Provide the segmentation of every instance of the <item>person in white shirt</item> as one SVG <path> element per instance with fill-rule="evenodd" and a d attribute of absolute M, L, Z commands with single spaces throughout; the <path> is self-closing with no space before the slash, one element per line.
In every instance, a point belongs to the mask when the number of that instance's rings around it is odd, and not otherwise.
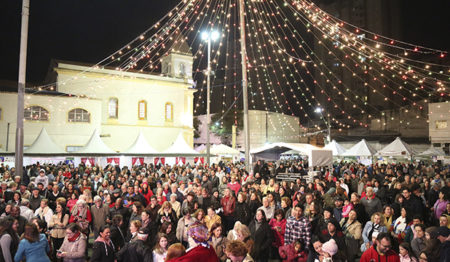
<path fill-rule="evenodd" d="M 31 220 L 34 216 L 34 211 L 29 208 L 29 204 L 30 204 L 28 199 L 22 199 L 21 204 L 20 202 L 20 207 L 21 213 L 20 211 L 21 216 L 23 216 L 27 221 L 31 221 Z"/>
<path fill-rule="evenodd" d="M 42 199 L 40 205 L 41 206 L 37 209 L 36 210 L 34 215 L 40 219 L 46 221 L 47 225 L 49 225 L 53 215 L 53 211 L 48 206 L 48 199 Z"/>

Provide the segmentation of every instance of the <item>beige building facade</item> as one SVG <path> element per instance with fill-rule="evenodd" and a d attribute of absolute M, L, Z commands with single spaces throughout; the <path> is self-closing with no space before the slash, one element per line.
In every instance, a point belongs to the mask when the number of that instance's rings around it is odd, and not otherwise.
<path fill-rule="evenodd" d="M 55 92 L 30 92 L 25 95 L 24 147 L 31 145 L 38 135 L 41 129 L 45 127 L 49 135 L 60 147 L 68 152 L 74 152 L 86 144 L 95 129 L 100 130 L 101 137 L 107 146 L 117 152 L 123 152 L 131 146 L 141 131 L 151 146 L 161 152 L 169 147 L 181 132 L 188 145 L 193 145 L 193 82 L 191 78 L 192 72 L 192 56 L 185 53 L 180 53 L 175 56 L 168 56 L 164 62 L 169 69 L 167 73 L 158 75 L 152 74 L 117 71 L 113 69 L 105 69 L 65 62 L 58 62 L 54 68 L 55 82 Z M 8 138 L 8 152 L 14 152 L 17 104 L 17 93 L 3 91 L 0 95 L 0 151 L 6 151 L 6 139 Z M 9 135 L 7 132 L 9 122 Z"/>

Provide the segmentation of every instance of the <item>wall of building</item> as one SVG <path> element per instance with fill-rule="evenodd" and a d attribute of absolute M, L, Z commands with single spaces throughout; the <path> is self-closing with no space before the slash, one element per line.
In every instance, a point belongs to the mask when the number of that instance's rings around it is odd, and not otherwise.
<path fill-rule="evenodd" d="M 84 145 L 88 140 L 95 129 L 101 127 L 101 101 L 97 99 L 79 98 L 64 96 L 54 96 L 25 94 L 25 108 L 31 106 L 40 106 L 46 109 L 49 113 L 48 121 L 34 121 L 24 120 L 24 146 L 28 146 L 32 144 L 37 137 L 43 127 L 45 127 L 48 133 L 54 142 L 64 149 L 68 146 Z M 15 151 L 15 138 L 17 115 L 17 93 L 0 93 L 0 106 L 2 110 L 2 115 L 0 121 L 0 151 L 6 151 L 7 125 L 10 122 L 8 151 Z M 86 110 L 90 113 L 90 123 L 74 123 L 68 121 L 68 112 L 75 108 L 82 108 Z"/>
<path fill-rule="evenodd" d="M 300 139 L 300 126 L 298 117 L 292 116 L 271 112 L 256 110 L 249 110 L 249 122 L 250 144 L 250 148 L 255 148 L 260 147 L 267 143 L 280 142 L 298 143 Z M 200 137 L 195 140 L 195 144 L 206 144 L 206 115 L 197 116 L 200 121 L 199 129 Z M 236 140 L 237 148 L 244 148 L 244 142 L 243 129 L 238 135 Z M 211 133 L 210 142 L 213 144 L 221 144 L 220 137 L 219 137 Z"/>
<path fill-rule="evenodd" d="M 447 100 L 447 102 L 434 103 L 430 103 L 428 107 L 429 113 L 428 112 L 429 120 L 429 133 L 430 139 L 432 143 L 440 143 L 442 147 L 447 147 L 450 142 L 450 104 Z"/>
<path fill-rule="evenodd" d="M 185 78 L 178 78 L 103 69 L 93 69 L 89 67 L 60 62 L 55 69 L 57 73 L 57 91 L 73 96 L 58 96 L 26 95 L 25 106 L 38 105 L 48 110 L 50 114 L 49 121 L 26 121 L 24 126 L 25 134 L 24 146 L 30 145 L 44 126 L 57 144 L 64 148 L 68 146 L 84 146 L 95 129 L 99 129 L 103 140 L 107 146 L 116 151 L 121 152 L 127 150 L 134 142 L 141 130 L 148 141 L 156 150 L 163 151 L 169 147 L 181 132 L 187 143 L 193 146 L 193 97 L 192 80 Z M 6 138 L 6 124 L 10 122 L 9 152 L 14 150 L 17 97 L 16 92 L 0 96 L 0 106 L 4 115 L 0 121 L 0 137 Z M 91 123 L 69 123 L 67 119 L 67 112 L 74 108 L 82 108 L 91 113 Z M 108 112 L 110 98 L 116 98 L 118 102 L 118 118 L 110 118 Z M 145 119 L 140 119 L 138 113 L 138 103 L 143 100 L 147 102 Z M 172 114 L 167 114 L 170 118 L 166 117 L 166 104 L 172 105 Z M 5 144 L 7 139 L 2 139 L 0 144 Z M 0 149 L 5 150 L 4 145 Z"/>

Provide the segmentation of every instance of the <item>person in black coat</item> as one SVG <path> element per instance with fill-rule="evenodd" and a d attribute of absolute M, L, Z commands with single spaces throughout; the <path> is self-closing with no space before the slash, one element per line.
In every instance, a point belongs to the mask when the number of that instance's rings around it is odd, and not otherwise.
<path fill-rule="evenodd" d="M 126 244 L 117 254 L 117 260 L 120 262 L 152 262 L 152 248 L 148 245 L 147 240 L 149 236 L 149 231 L 146 229 L 140 229 L 138 233 L 138 239 L 135 241 Z"/>
<path fill-rule="evenodd" d="M 252 220 L 249 226 L 249 228 L 252 237 L 255 241 L 251 252 L 251 256 L 256 262 L 263 261 L 261 262 L 268 261 L 270 256 L 271 244 L 273 240 L 273 234 L 270 226 L 267 221 L 266 216 L 263 210 L 260 209 L 256 211 L 255 219 Z"/>
<path fill-rule="evenodd" d="M 123 217 L 120 215 L 115 215 L 112 220 L 112 225 L 110 228 L 110 238 L 112 242 L 114 245 L 116 251 L 117 251 L 124 246 L 125 242 L 125 240 L 126 232 L 121 228 L 123 224 Z"/>
<path fill-rule="evenodd" d="M 240 221 L 243 224 L 248 225 L 252 217 L 252 215 L 249 207 L 246 202 L 246 195 L 242 192 L 238 194 L 238 200 L 235 205 L 235 210 L 234 212 L 236 221 Z"/>
<path fill-rule="evenodd" d="M 93 244 L 93 249 L 92 256 L 90 260 L 92 262 L 114 262 L 115 260 L 115 247 L 113 243 L 110 238 L 111 234 L 111 229 L 107 226 L 102 226 L 99 230 L 99 236 L 95 241 Z"/>

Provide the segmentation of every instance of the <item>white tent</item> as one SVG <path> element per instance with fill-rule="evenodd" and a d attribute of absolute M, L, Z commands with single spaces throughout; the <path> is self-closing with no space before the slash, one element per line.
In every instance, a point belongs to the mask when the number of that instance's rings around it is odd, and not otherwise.
<path fill-rule="evenodd" d="M 333 156 L 342 156 L 346 151 L 347 150 L 338 143 L 334 140 L 333 140 L 323 148 L 327 149 L 332 150 L 333 154 Z"/>
<path fill-rule="evenodd" d="M 302 155 L 308 156 L 309 166 L 327 166 L 332 164 L 332 150 L 319 148 L 309 144 L 297 143 L 286 143 L 280 142 L 271 144 L 252 150 L 251 151 L 253 159 L 278 160 L 281 154 L 285 152 L 290 150 L 294 150 Z"/>
<path fill-rule="evenodd" d="M 239 155 L 240 153 L 240 151 L 236 149 L 234 149 L 226 145 L 222 144 L 216 145 L 215 144 L 211 146 L 210 150 L 210 154 L 215 155 Z M 206 154 L 206 149 L 200 152 Z"/>
<path fill-rule="evenodd" d="M 431 148 L 429 148 L 423 152 L 418 155 L 421 156 L 444 156 L 445 154 L 445 152 L 441 149 L 443 148 L 436 148 L 432 146 L 429 147 Z"/>
<path fill-rule="evenodd" d="M 155 154 L 159 153 L 157 150 L 150 146 L 142 132 L 139 132 L 139 133 L 133 145 L 123 153 L 132 154 Z"/>
<path fill-rule="evenodd" d="M 100 136 L 100 132 L 96 129 L 95 129 L 91 137 L 84 147 L 74 153 L 79 154 L 115 154 L 116 152 L 108 147 L 101 139 Z"/>
<path fill-rule="evenodd" d="M 199 153 L 189 146 L 183 137 L 182 133 L 180 133 L 177 138 L 170 147 L 166 149 L 163 153 L 165 154 L 169 154 L 188 155 L 198 155 Z"/>
<path fill-rule="evenodd" d="M 402 141 L 400 137 L 397 137 L 395 140 L 385 147 L 377 152 L 377 155 L 383 156 L 404 157 L 410 157 L 417 154 L 408 144 L 403 141 Z"/>
<path fill-rule="evenodd" d="M 362 139 L 361 141 L 356 144 L 351 148 L 346 151 L 343 155 L 344 156 L 359 156 L 366 157 L 373 156 L 376 152 L 376 150 L 370 145 L 369 145 L 365 139 Z"/>
<path fill-rule="evenodd" d="M 67 153 L 56 144 L 53 141 L 49 136 L 45 128 L 42 128 L 41 132 L 31 146 L 25 150 L 24 149 L 24 154 L 64 154 Z"/>

